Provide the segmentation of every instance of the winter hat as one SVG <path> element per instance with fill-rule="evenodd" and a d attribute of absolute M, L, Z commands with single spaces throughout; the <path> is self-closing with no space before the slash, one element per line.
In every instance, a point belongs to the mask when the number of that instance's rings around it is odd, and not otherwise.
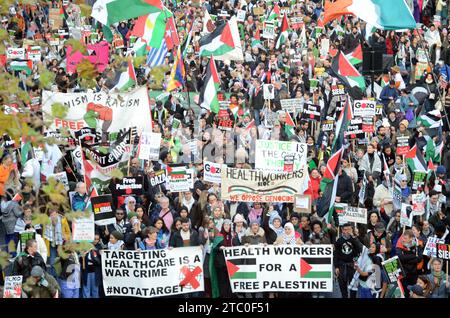
<path fill-rule="evenodd" d="M 42 267 L 38 266 L 34 266 L 31 271 L 31 276 L 36 277 L 41 277 L 44 273 L 44 269 L 43 271 Z"/>
<path fill-rule="evenodd" d="M 242 215 L 243 214 L 237 213 L 234 218 L 234 223 L 236 223 L 241 222 L 246 223 L 246 221 Z"/>
<path fill-rule="evenodd" d="M 437 175 L 442 174 L 446 174 L 446 170 L 445 166 L 441 165 L 437 167 L 436 172 Z"/>
<path fill-rule="evenodd" d="M 130 212 L 127 214 L 128 220 L 130 220 L 134 217 L 137 217 L 138 216 L 136 212 Z"/>
<path fill-rule="evenodd" d="M 123 234 L 120 232 L 116 230 L 114 231 L 110 234 L 118 240 L 123 240 Z"/>
<path fill-rule="evenodd" d="M 400 121 L 399 125 L 403 125 L 406 127 L 404 128 L 408 128 L 409 124 L 409 122 L 405 119 L 401 121 Z"/>

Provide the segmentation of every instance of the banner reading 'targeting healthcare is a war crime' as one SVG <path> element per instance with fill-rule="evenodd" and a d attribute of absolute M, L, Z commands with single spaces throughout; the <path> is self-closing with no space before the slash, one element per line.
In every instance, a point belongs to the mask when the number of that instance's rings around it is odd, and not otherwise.
<path fill-rule="evenodd" d="M 284 173 L 267 172 L 259 170 L 229 168 L 224 166 L 222 169 L 222 177 L 221 192 L 223 200 L 250 202 L 286 202 L 293 203 L 295 200 L 294 196 L 299 193 L 303 188 L 303 184 L 308 174 L 305 166 L 298 170 L 292 172 Z"/>
<path fill-rule="evenodd" d="M 104 290 L 106 296 L 126 296 L 146 298 L 181 294 L 204 291 L 203 266 L 203 254 L 200 246 L 159 250 L 133 251 L 120 251 L 102 250 L 102 270 Z"/>
<path fill-rule="evenodd" d="M 235 247 L 225 248 L 224 253 L 232 292 L 331 292 L 333 287 L 333 272 L 332 268 L 333 250 L 332 245 L 273 245 L 263 246 L 259 246 Z"/>

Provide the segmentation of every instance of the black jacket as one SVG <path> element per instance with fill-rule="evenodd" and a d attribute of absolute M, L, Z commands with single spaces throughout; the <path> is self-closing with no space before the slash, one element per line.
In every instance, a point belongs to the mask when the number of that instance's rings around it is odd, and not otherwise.
<path fill-rule="evenodd" d="M 180 231 L 177 231 L 172 235 L 170 239 L 169 246 L 174 247 L 184 247 L 183 240 Z M 189 246 L 198 246 L 201 244 L 198 233 L 196 230 L 190 229 L 190 242 Z"/>
<path fill-rule="evenodd" d="M 13 276 L 19 275 L 23 275 L 23 282 L 25 282 L 27 278 L 31 276 L 31 271 L 34 266 L 40 266 L 46 272 L 46 264 L 42 257 L 38 252 L 33 256 L 25 252 L 21 253 L 15 260 L 13 266 Z"/>
<path fill-rule="evenodd" d="M 335 246 L 334 263 L 336 267 L 338 267 L 344 264 L 351 264 L 358 257 L 361 252 L 362 248 L 362 244 L 357 238 L 351 237 L 348 239 L 346 239 L 342 236 L 336 241 Z"/>
<path fill-rule="evenodd" d="M 264 100 L 263 89 L 261 86 L 258 93 L 255 97 L 254 92 L 253 93 L 251 100 L 251 108 L 258 110 L 260 110 L 262 109 L 264 105 Z"/>
<path fill-rule="evenodd" d="M 341 203 L 350 203 L 351 199 L 353 195 L 353 184 L 351 178 L 344 172 L 346 171 L 342 171 L 342 175 L 340 176 L 339 177 L 337 187 L 336 196 L 339 196 L 341 199 Z"/>

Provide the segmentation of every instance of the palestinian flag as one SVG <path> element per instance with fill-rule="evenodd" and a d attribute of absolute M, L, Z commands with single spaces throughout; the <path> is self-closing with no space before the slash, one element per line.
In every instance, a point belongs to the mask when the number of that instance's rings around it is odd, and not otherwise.
<path fill-rule="evenodd" d="M 246 129 L 244 130 L 248 132 L 252 127 L 256 127 L 255 121 L 254 119 L 248 123 L 245 128 Z"/>
<path fill-rule="evenodd" d="M 278 20 L 278 19 L 281 14 L 280 8 L 278 4 L 278 3 L 274 5 L 274 6 L 270 12 L 267 18 L 267 21 L 271 21 Z"/>
<path fill-rule="evenodd" d="M 22 137 L 21 149 L 20 150 L 21 158 L 21 162 L 22 168 L 23 168 L 28 160 L 28 156 L 30 152 L 31 150 L 32 152 L 32 146 L 30 141 L 26 141 L 25 137 Z"/>
<path fill-rule="evenodd" d="M 348 60 L 352 65 L 356 65 L 361 64 L 363 60 L 362 45 L 360 44 L 352 51 L 345 55 Z"/>
<path fill-rule="evenodd" d="M 251 47 L 253 48 L 254 47 L 260 46 L 261 44 L 260 29 L 258 28 L 255 33 L 251 43 Z"/>
<path fill-rule="evenodd" d="M 142 16 L 151 13 L 163 12 L 163 6 L 161 0 L 126 0 L 128 1 L 120 0 L 97 0 L 93 6 L 91 16 L 102 24 L 109 26 L 112 24 Z M 164 32 L 163 28 L 162 32 Z"/>
<path fill-rule="evenodd" d="M 134 66 L 130 59 L 127 64 L 127 70 L 121 73 L 120 77 L 117 84 L 112 88 L 112 90 L 116 89 L 122 92 L 126 91 L 136 85 L 137 81 Z"/>
<path fill-rule="evenodd" d="M 389 30 L 416 29 L 416 22 L 405 0 L 338 0 L 333 3 L 329 0 L 325 2 L 324 11 L 324 23 L 327 23 L 344 15 L 353 15 L 380 29 Z"/>
<path fill-rule="evenodd" d="M 32 71 L 32 65 L 33 65 L 31 60 L 26 60 L 22 61 L 12 61 L 10 65 L 10 69 L 14 71 L 25 71 L 27 75 L 31 75 Z"/>
<path fill-rule="evenodd" d="M 421 124 L 423 126 L 427 128 L 438 128 L 442 126 L 443 125 L 442 121 L 442 117 L 441 114 L 439 110 L 434 110 L 421 115 L 417 120 L 417 122 Z"/>
<path fill-rule="evenodd" d="M 289 113 L 287 111 L 286 113 L 286 121 L 284 126 L 284 130 L 289 139 L 290 138 L 294 135 L 295 135 L 295 124 L 292 119 Z"/>
<path fill-rule="evenodd" d="M 214 56 L 216 60 L 237 60 L 242 61 L 244 60 L 236 18 L 234 15 L 229 21 L 223 23 L 212 32 L 202 37 L 199 42 L 200 46 L 199 56 Z"/>
<path fill-rule="evenodd" d="M 204 83 L 200 93 L 199 102 L 200 106 L 211 111 L 212 112 L 217 114 L 219 111 L 219 101 L 217 97 L 217 93 L 220 88 L 220 80 L 217 71 L 214 59 L 212 56 L 207 67 L 206 74 L 204 79 Z"/>
<path fill-rule="evenodd" d="M 425 160 L 428 161 L 432 160 L 432 163 L 440 163 L 441 161 L 441 157 L 443 146 L 443 142 L 441 141 L 437 146 L 435 143 L 433 139 L 434 138 L 428 138 L 427 143 L 425 147 Z"/>
<path fill-rule="evenodd" d="M 147 46 L 154 48 L 159 48 L 165 36 L 167 27 L 166 23 L 166 19 L 172 18 L 173 14 L 168 9 L 164 7 L 163 9 L 149 14 L 140 16 L 132 30 L 131 35 L 137 36 L 142 38 L 147 44 Z"/>
<path fill-rule="evenodd" d="M 332 269 L 331 258 L 322 258 L 302 257 L 300 260 L 300 274 L 301 278 L 321 279 L 330 278 L 332 277 Z"/>
<path fill-rule="evenodd" d="M 345 85 L 350 88 L 357 87 L 364 91 L 365 87 L 365 83 L 364 78 L 349 61 L 343 53 L 340 50 L 333 59 L 332 62 L 331 69 L 335 76 Z"/>
<path fill-rule="evenodd" d="M 176 179 L 184 178 L 187 174 L 186 167 L 178 167 L 174 166 L 174 167 L 167 166 L 166 168 L 167 172 L 167 176 Z"/>
<path fill-rule="evenodd" d="M 102 31 L 106 40 L 108 43 L 112 43 L 114 37 L 112 32 L 109 26 L 106 25 L 102 25 Z"/>
<path fill-rule="evenodd" d="M 226 263 L 228 273 L 230 280 L 235 279 L 257 279 L 257 272 L 256 258 L 239 258 L 237 259 L 227 260 Z"/>
<path fill-rule="evenodd" d="M 420 150 L 418 150 L 417 145 L 414 145 L 405 156 L 406 161 L 408 165 L 412 171 L 416 171 L 427 172 L 427 165 L 425 160 Z"/>
<path fill-rule="evenodd" d="M 288 30 L 289 30 L 289 26 L 287 18 L 287 15 L 284 15 L 283 18 L 281 27 L 280 34 L 278 37 L 276 44 L 276 49 L 279 49 L 287 40 L 289 35 Z"/>

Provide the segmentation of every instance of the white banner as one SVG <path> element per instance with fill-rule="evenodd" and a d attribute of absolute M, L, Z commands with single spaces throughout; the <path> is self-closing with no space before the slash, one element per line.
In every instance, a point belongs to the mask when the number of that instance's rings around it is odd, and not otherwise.
<path fill-rule="evenodd" d="M 80 130 L 85 127 L 96 128 L 100 131 L 104 132 L 118 132 L 123 129 L 131 127 L 137 127 L 138 133 L 147 132 L 151 132 L 151 119 L 148 93 L 146 87 L 141 87 L 127 93 L 56 93 L 48 91 L 43 91 L 42 98 L 42 110 L 44 114 L 44 120 L 52 122 L 48 129 L 53 130 L 60 128 L 66 128 L 72 131 Z M 56 116 L 52 111 L 52 107 L 55 103 L 59 103 L 65 106 L 68 110 L 67 114 L 64 118 Z"/>
<path fill-rule="evenodd" d="M 226 262 L 231 287 L 233 292 L 327 292 L 331 292 L 333 288 L 333 245 L 280 245 L 276 246 L 272 245 L 264 246 L 256 245 L 254 246 L 228 247 L 223 250 Z"/>
<path fill-rule="evenodd" d="M 374 117 L 375 115 L 376 102 L 375 101 L 363 100 L 355 100 L 353 105 L 354 109 L 354 117 Z"/>
<path fill-rule="evenodd" d="M 138 158 L 142 160 L 146 160 L 155 161 L 159 160 L 159 155 L 161 140 L 161 133 L 143 132 L 141 135 L 139 149 L 139 154 Z"/>
<path fill-rule="evenodd" d="M 293 170 L 300 170 L 302 166 L 306 165 L 307 159 L 307 144 L 303 143 L 271 140 L 260 140 L 256 140 L 255 157 L 255 168 L 258 169 L 270 171 L 276 171 L 280 172 L 284 171 L 284 161 L 286 156 L 294 156 L 294 163 Z"/>
<path fill-rule="evenodd" d="M 257 170 L 229 168 L 224 166 L 222 169 L 222 175 L 221 194 L 223 200 L 250 202 L 274 202 L 295 203 L 295 194 L 300 194 L 308 174 L 306 166 L 302 166 L 301 170 L 285 173 L 274 173 Z"/>
<path fill-rule="evenodd" d="M 204 174 L 203 179 L 205 181 L 217 184 L 221 184 L 221 170 L 222 164 L 215 163 L 213 162 L 205 161 L 204 164 L 204 170 L 203 168 Z"/>
<path fill-rule="evenodd" d="M 120 251 L 102 250 L 102 269 L 104 290 L 106 296 L 123 296 L 147 298 L 181 294 L 204 291 L 203 266 L 203 254 L 201 246 L 159 250 L 133 251 Z"/>
<path fill-rule="evenodd" d="M 8 60 L 12 60 L 16 59 L 21 60 L 25 59 L 25 48 L 13 48 L 11 47 L 6 49 L 6 56 Z"/>

